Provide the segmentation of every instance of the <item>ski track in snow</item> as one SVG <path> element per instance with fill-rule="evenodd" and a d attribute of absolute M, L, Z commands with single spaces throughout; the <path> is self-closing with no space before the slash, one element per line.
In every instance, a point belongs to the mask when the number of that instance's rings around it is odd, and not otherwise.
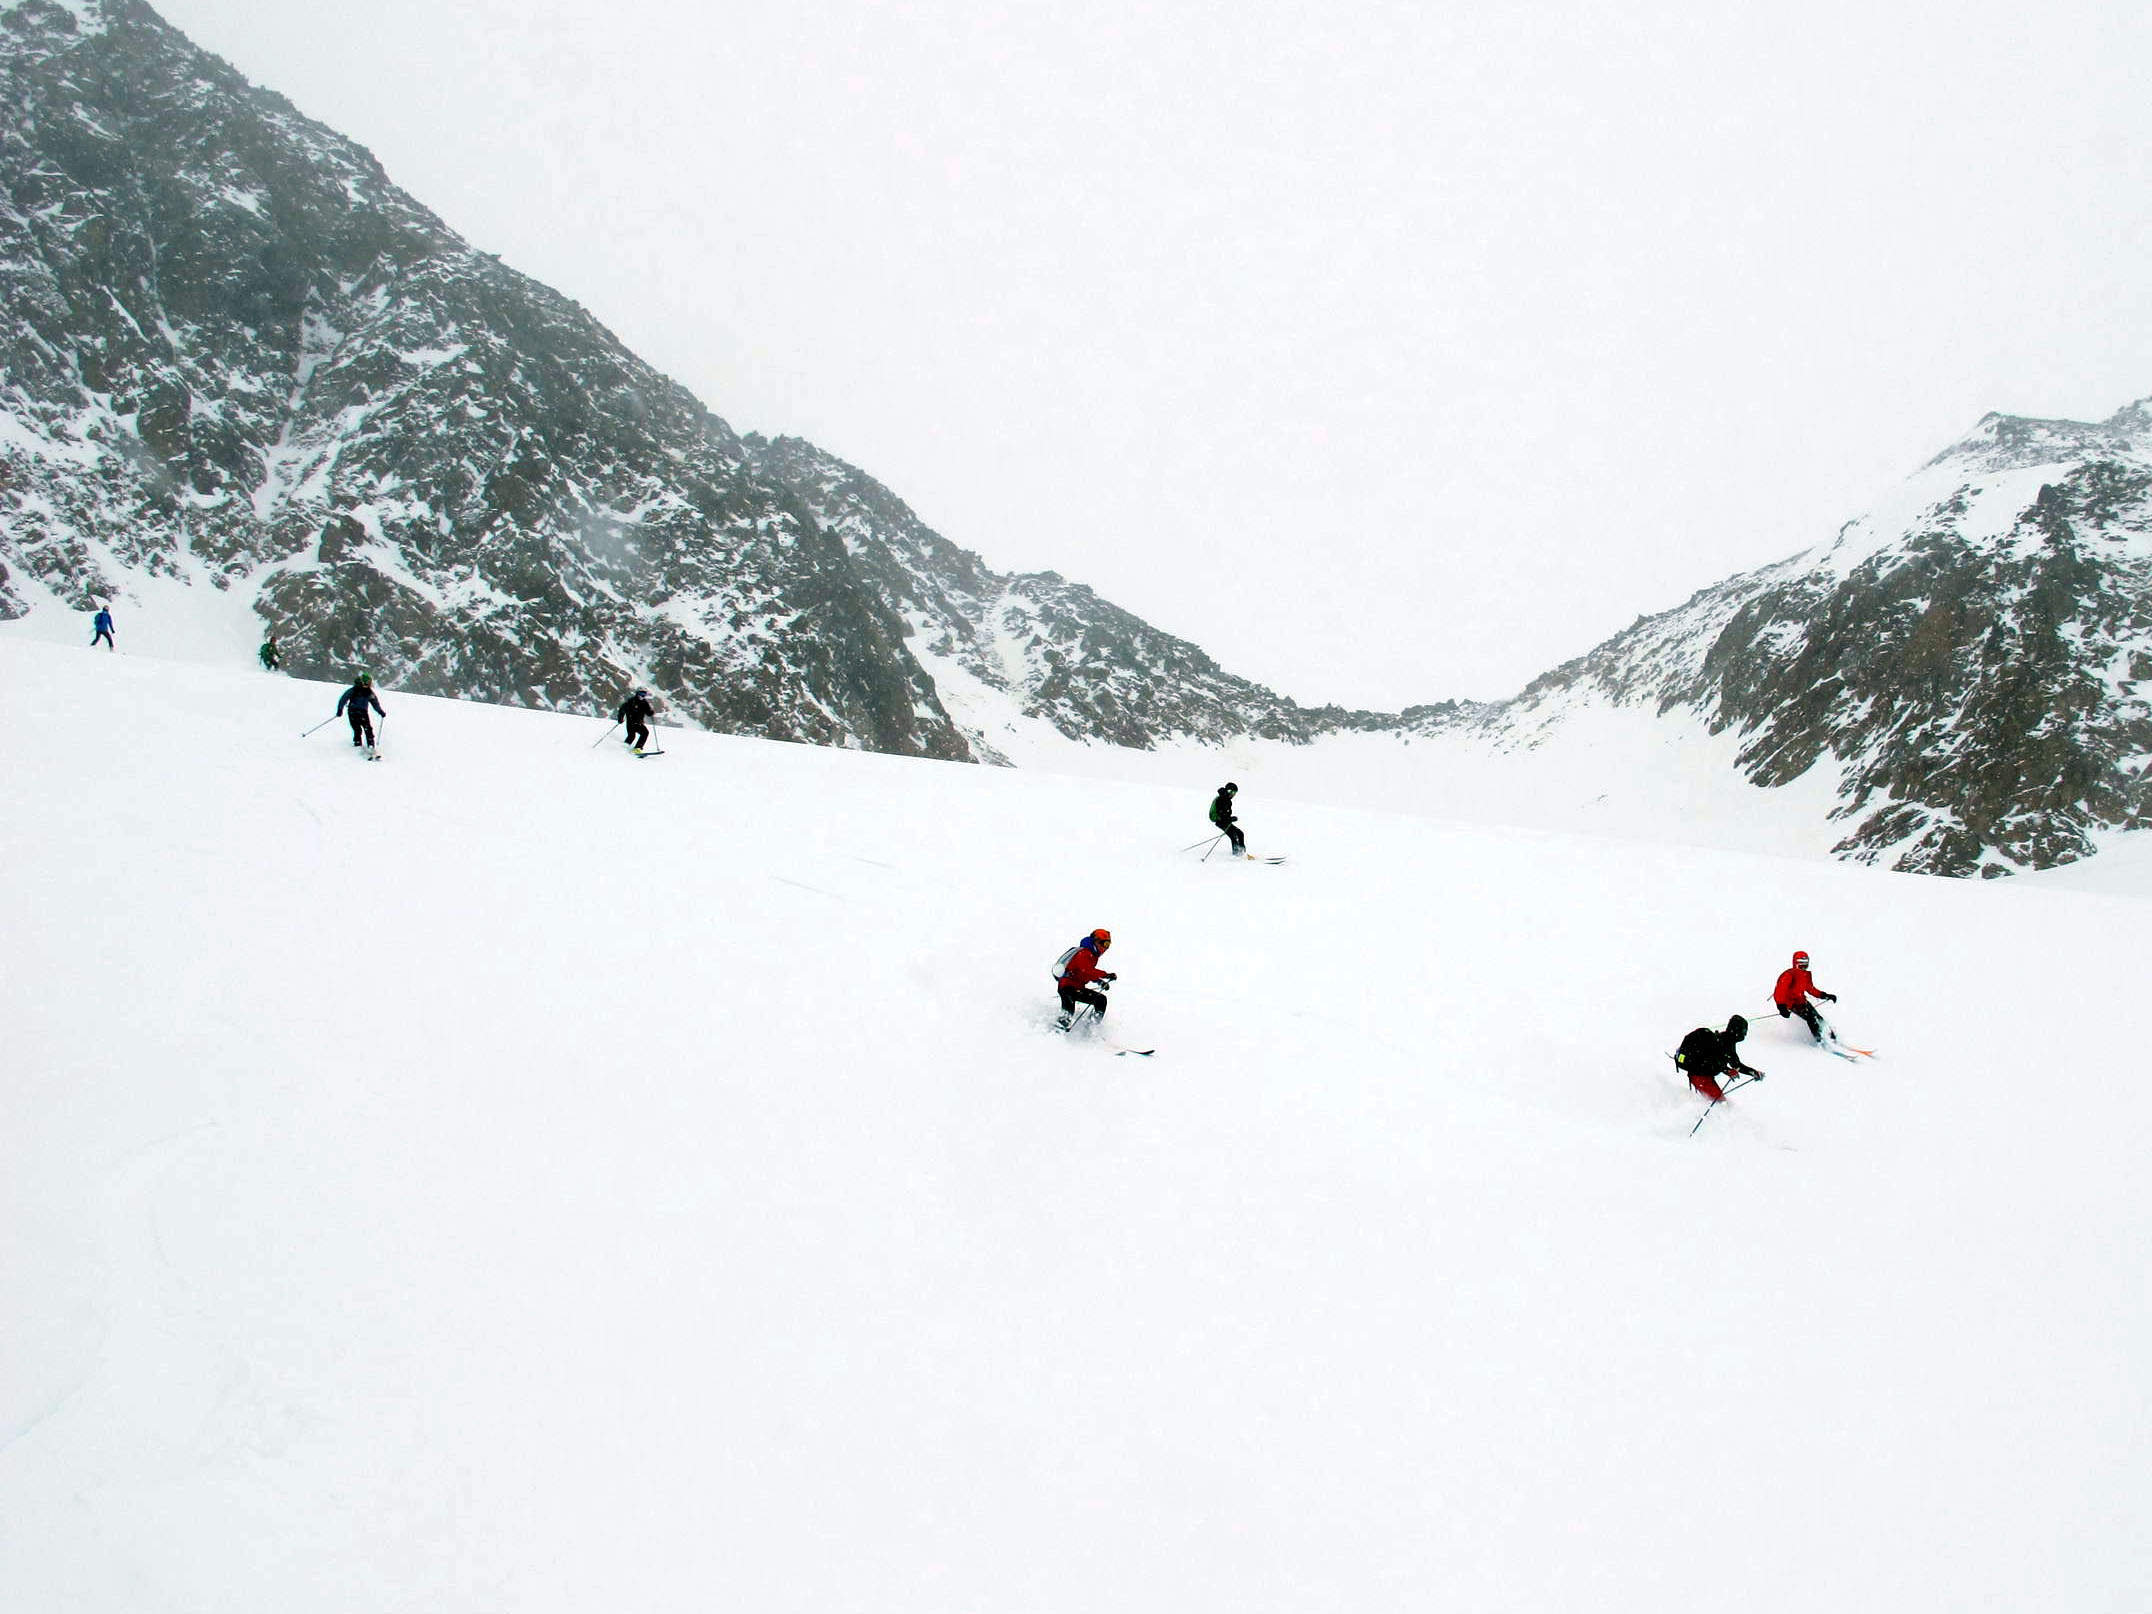
<path fill-rule="evenodd" d="M 398 766 L 362 767 L 329 714 L 337 687 L 0 636 L 1 961 L 0 1261 L 0 1608 L 82 1611 L 1072 1610 L 2122 1610 L 2148 1597 L 2146 1098 L 2126 1067 L 2152 906 L 2040 879 L 1963 884 L 1690 844 L 1444 817 L 1445 752 L 1428 745 L 1387 789 L 1373 748 L 1339 748 L 1366 812 L 1265 788 L 1291 758 L 1070 758 L 1145 779 L 968 767 L 663 730 L 667 770 L 615 767 L 592 721 L 383 693 Z M 1097 924 L 1115 930 L 1112 1035 L 1148 1061 L 1050 1035 L 1052 958 Z M 1688 1137 L 1699 1110 L 1663 1055 L 1689 1027 L 1739 1011 L 1767 1076 Z M 1848 1033 L 1887 1062 L 1835 1060 L 1758 1007 L 1794 947 L 1809 948 Z M 1239 777 L 1251 845 L 1293 852 L 1274 874 L 1181 855 L 1226 776 Z M 1541 758 L 1540 791 L 1581 807 L 1607 786 Z"/>

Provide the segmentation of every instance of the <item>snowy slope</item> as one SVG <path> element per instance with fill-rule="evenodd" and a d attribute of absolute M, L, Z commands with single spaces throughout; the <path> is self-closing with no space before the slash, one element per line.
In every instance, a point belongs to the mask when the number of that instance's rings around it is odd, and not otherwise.
<path fill-rule="evenodd" d="M 2126 1610 L 2148 1604 L 2146 1091 L 2127 1064 L 2152 904 L 1268 799 L 1261 823 L 1284 868 L 1196 862 L 1197 791 L 670 732 L 663 760 L 623 757 L 590 721 L 386 694 L 385 761 L 365 765 L 331 727 L 329 687 L 0 638 L 0 881 L 8 1058 L 0 1088 L 0 1608 L 44 1611 L 1135 1610 Z M 1761 1024 L 1749 1053 L 1771 1076 L 1699 1133 L 1662 1053 L 1692 1024 L 1759 1003 L 1795 945 L 1885 1061 L 1855 1068 Z M 1162 1050 L 1134 1061 L 1046 1034 L 1046 963 L 1093 924 L 1115 929 L 1120 1034 Z"/>

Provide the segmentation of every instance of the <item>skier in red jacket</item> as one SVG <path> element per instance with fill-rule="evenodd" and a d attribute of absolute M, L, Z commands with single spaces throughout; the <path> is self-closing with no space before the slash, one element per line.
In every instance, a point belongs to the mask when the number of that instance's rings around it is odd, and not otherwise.
<path fill-rule="evenodd" d="M 1104 989 L 1095 989 L 1093 983 L 1112 982 L 1118 975 L 1100 968 L 1099 958 L 1111 944 L 1111 932 L 1101 927 L 1086 936 L 1058 962 L 1056 978 L 1061 1010 L 1056 1023 L 1059 1030 L 1069 1030 L 1078 1004 L 1089 1005 L 1101 1020 L 1108 1009 Z"/>
<path fill-rule="evenodd" d="M 1810 1002 L 1811 998 L 1836 1002 L 1836 996 L 1817 987 L 1810 972 L 1810 956 L 1804 951 L 1797 951 L 1793 956 L 1791 967 L 1782 973 L 1778 979 L 1773 994 L 1780 1016 L 1786 1018 L 1799 1017 L 1806 1023 L 1817 1043 L 1822 1043 L 1825 1038 L 1820 1018 Z"/>

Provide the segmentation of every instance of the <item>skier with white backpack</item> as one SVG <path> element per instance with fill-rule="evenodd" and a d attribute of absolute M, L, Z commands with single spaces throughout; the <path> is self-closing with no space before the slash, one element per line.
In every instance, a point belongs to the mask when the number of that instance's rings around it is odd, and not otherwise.
<path fill-rule="evenodd" d="M 1100 968 L 1100 957 L 1111 944 L 1111 933 L 1103 927 L 1093 931 L 1064 953 L 1055 964 L 1055 978 L 1061 1009 L 1056 1021 L 1057 1030 L 1067 1031 L 1074 1022 L 1079 1005 L 1088 1006 L 1102 1022 L 1107 1009 L 1106 984 L 1117 979 L 1117 974 Z"/>

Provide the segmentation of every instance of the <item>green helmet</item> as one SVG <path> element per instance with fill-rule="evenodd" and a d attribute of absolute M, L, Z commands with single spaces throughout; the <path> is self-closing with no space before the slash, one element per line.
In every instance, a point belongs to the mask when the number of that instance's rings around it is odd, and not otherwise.
<path fill-rule="evenodd" d="M 357 676 L 355 681 L 358 685 L 370 687 L 371 683 L 370 673 L 360 672 Z"/>

